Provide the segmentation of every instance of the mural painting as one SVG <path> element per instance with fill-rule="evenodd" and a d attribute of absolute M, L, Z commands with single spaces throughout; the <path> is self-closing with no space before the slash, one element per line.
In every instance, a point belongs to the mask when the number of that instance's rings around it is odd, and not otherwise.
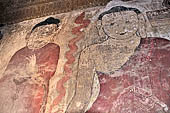
<path fill-rule="evenodd" d="M 49 113 L 56 112 L 56 113 L 60 112 L 64 112 L 67 106 L 64 106 L 64 108 L 60 108 L 54 109 L 55 107 L 66 103 L 62 103 L 64 97 L 66 98 L 68 90 L 64 85 L 72 78 L 74 78 L 72 72 L 72 66 L 75 61 L 77 61 L 74 56 L 74 55 L 78 50 L 76 43 L 84 37 L 84 32 L 81 30 L 85 28 L 90 24 L 90 20 L 85 19 L 85 12 L 81 12 L 80 14 L 71 20 L 71 22 L 74 21 L 76 26 L 73 25 L 72 29 L 70 31 L 70 26 L 67 26 L 63 29 L 68 29 L 71 35 L 64 39 L 59 27 L 60 27 L 61 21 L 52 17 L 50 17 L 39 23 L 33 26 L 31 31 L 27 33 L 25 38 L 26 46 L 18 50 L 11 58 L 5 70 L 1 79 L 2 96 L 1 97 L 1 111 L 9 112 L 9 113 L 14 111 L 23 113 L 27 112 L 34 113 L 43 113 L 47 112 Z M 56 73 L 57 67 L 59 67 L 59 74 L 55 77 L 59 76 L 57 82 L 54 80 L 55 85 L 50 86 L 50 81 Z M 55 38 L 61 38 L 62 38 L 61 42 L 64 40 L 68 45 L 55 44 Z M 4 96 L 10 98 L 10 100 L 3 100 Z M 50 87 L 53 87 L 53 91 L 50 93 Z M 67 59 L 66 61 L 62 61 L 61 58 Z M 10 105 L 9 106 L 5 106 L 4 102 Z M 68 47 L 69 49 L 64 49 L 64 52 L 61 50 Z M 70 14 L 66 16 L 68 20 Z M 57 37 L 55 36 L 60 32 L 59 36 Z M 60 72 L 62 67 L 64 72 Z M 75 86 L 75 82 L 72 86 L 73 87 Z M 4 92 L 8 89 L 11 89 L 6 92 Z M 50 94 L 54 92 L 56 94 Z M 67 97 L 71 99 L 71 96 Z M 52 96 L 53 100 L 50 100 Z M 60 65 L 61 67 L 57 66 Z M 65 35 L 66 34 L 64 30 Z"/>
<path fill-rule="evenodd" d="M 4 105 L 0 107 L 2 111 L 11 112 L 16 112 L 25 113 L 23 112 L 32 113 L 45 112 L 45 106 L 47 102 L 49 83 L 50 78 L 54 75 L 57 65 L 59 57 L 60 50 L 59 46 L 53 43 L 51 43 L 53 33 L 57 30 L 57 26 L 55 22 L 57 19 L 52 18 L 48 18 L 48 19 L 44 21 L 44 24 L 39 24 L 35 25 L 31 31 L 27 34 L 25 39 L 27 43 L 26 47 L 23 48 L 19 50 L 12 56 L 4 73 L 3 72 L 4 76 L 5 77 L 1 78 L 0 86 L 1 94 L 0 99 L 2 103 L 0 105 Z M 18 108 L 19 106 L 19 109 L 15 109 Z M 9 104 L 12 103 L 14 104 Z"/>
<path fill-rule="evenodd" d="M 170 100 L 169 91 L 170 93 L 169 85 L 170 87 L 169 78 L 168 72 L 169 73 L 168 69 L 169 63 L 169 54 L 168 50 L 169 41 L 164 39 L 156 38 L 144 38 L 146 39 L 141 39 L 141 43 L 137 50 L 134 54 L 125 65 L 123 65 L 121 69 L 117 70 L 114 74 L 109 74 L 111 75 L 101 73 L 99 76 L 101 91 L 96 102 L 94 103 L 92 108 L 86 113 L 96 113 L 100 112 L 109 113 L 115 113 L 120 112 L 125 113 L 125 112 L 148 113 L 168 113 L 170 104 L 169 105 Z"/>
<path fill-rule="evenodd" d="M 105 7 L 99 7 L 66 13 L 27 21 L 8 26 L 3 26 L 1 31 L 4 37 L 0 40 L 0 55 L 2 60 L 0 70 L 0 113 L 61 113 L 170 113 L 170 94 L 169 49 L 170 42 L 169 33 L 169 10 L 167 5 L 168 1 L 157 2 L 158 5 L 162 5 L 161 9 L 154 10 L 148 7 L 156 3 L 154 0 L 146 2 L 132 1 L 128 0 L 124 1 L 117 0 L 113 0 Z"/>
<path fill-rule="evenodd" d="M 149 37 L 141 37 L 139 46 L 138 46 L 134 53 L 124 65 L 121 65 L 120 69 L 114 71 L 114 73 L 105 73 L 101 72 L 98 74 L 99 78 L 100 87 L 100 91 L 99 95 L 97 99 L 94 103 L 91 109 L 85 113 L 128 113 L 126 112 L 133 113 L 169 113 L 170 91 L 169 87 L 170 85 L 169 79 L 170 79 L 168 70 L 169 60 L 169 54 L 168 50 L 170 41 L 156 37 L 151 38 Z M 157 18 L 162 17 L 161 19 L 167 20 L 167 12 L 165 19 L 163 15 L 164 15 L 163 11 L 169 10 L 168 9 L 157 11 L 161 15 L 157 14 Z M 168 25 L 165 21 L 159 24 L 155 18 L 151 20 L 156 23 L 160 27 L 163 23 L 167 29 Z M 99 20 L 101 15 L 110 15 L 112 8 L 99 16 Z M 162 36 L 166 29 L 165 29 L 159 29 L 158 31 Z M 126 23 L 120 22 L 120 18 L 118 21 L 119 22 L 118 26 L 126 25 Z M 113 32 L 120 29 L 113 30 L 117 27 L 115 27 L 109 30 Z M 107 26 L 112 26 L 113 19 Z M 122 18 L 127 16 L 123 13 L 122 13 Z M 128 27 L 132 26 L 137 24 L 129 24 Z M 168 38 L 167 33 L 163 38 Z M 111 19 L 117 16 L 114 15 Z M 156 17 L 155 12 L 153 15 Z M 119 10 L 120 14 L 121 12 L 120 8 Z M 121 39 L 121 36 L 118 38 Z M 114 33 L 114 35 L 116 34 L 118 33 Z M 145 34 L 147 33 L 142 32 Z"/>
<path fill-rule="evenodd" d="M 122 7 L 123 6 L 118 6 L 112 8 L 108 11 L 101 14 L 98 19 L 99 19 L 101 25 L 99 27 L 103 30 L 104 34 L 107 38 L 104 41 L 97 44 L 94 44 L 87 47 L 82 51 L 80 55 L 78 71 L 77 76 L 77 87 L 75 97 L 74 95 L 73 100 L 68 109 L 68 113 L 72 112 L 70 111 L 76 112 L 80 111 L 84 112 L 85 108 L 82 107 L 87 106 L 89 102 L 92 91 L 93 82 L 95 74 L 101 73 L 105 73 L 109 74 L 120 68 L 122 65 L 126 63 L 128 59 L 133 53 L 137 46 L 139 45 L 140 41 L 140 36 L 143 32 L 144 31 L 140 28 L 144 28 L 141 24 L 139 30 L 138 27 L 139 27 L 138 23 L 143 24 L 145 23 L 143 22 L 138 22 L 138 14 L 140 13 L 137 9 Z M 81 103 L 78 107 L 79 108 L 74 108 L 75 105 L 76 107 L 77 102 Z M 121 23 L 124 24 L 121 26 L 117 26 Z M 136 32 L 138 32 L 138 37 L 136 33 Z M 87 102 L 87 105 L 86 104 L 82 104 Z M 121 16 L 124 15 L 123 17 Z M 110 59 L 112 60 L 107 60 Z"/>

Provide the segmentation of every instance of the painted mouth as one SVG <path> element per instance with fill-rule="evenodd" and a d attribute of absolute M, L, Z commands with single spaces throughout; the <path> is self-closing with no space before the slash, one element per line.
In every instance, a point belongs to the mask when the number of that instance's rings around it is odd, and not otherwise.
<path fill-rule="evenodd" d="M 120 33 L 120 35 L 124 35 L 128 32 L 122 32 L 124 33 Z"/>

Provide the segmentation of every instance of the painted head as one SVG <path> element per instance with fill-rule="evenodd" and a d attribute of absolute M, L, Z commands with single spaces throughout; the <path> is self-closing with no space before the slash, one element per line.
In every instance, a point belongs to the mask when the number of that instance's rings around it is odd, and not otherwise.
<path fill-rule="evenodd" d="M 56 19 L 52 17 L 50 17 L 45 20 L 37 24 L 32 28 L 31 32 L 28 33 L 25 39 L 26 39 L 26 43 L 29 48 L 34 49 L 40 48 L 44 46 L 53 40 L 55 34 L 58 29 L 58 28 L 60 21 L 59 19 Z"/>
<path fill-rule="evenodd" d="M 121 6 L 115 6 L 117 7 L 113 7 L 109 10 L 104 12 L 99 15 L 98 20 L 101 21 L 102 28 L 104 33 L 110 37 L 118 40 L 122 40 L 130 38 L 136 36 L 146 37 L 145 26 L 145 21 L 144 17 L 140 11 L 136 8 L 127 7 Z"/>

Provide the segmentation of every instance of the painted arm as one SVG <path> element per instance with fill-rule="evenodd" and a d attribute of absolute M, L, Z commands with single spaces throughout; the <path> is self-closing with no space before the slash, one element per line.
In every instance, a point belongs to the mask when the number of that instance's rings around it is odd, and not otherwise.
<path fill-rule="evenodd" d="M 94 78 L 95 73 L 94 62 L 92 58 L 91 57 L 89 48 L 88 48 L 81 52 L 79 59 L 78 70 L 76 78 L 76 88 L 75 93 L 66 111 L 66 113 L 84 113 L 87 108 L 88 104 L 89 104 L 92 93 L 92 90 Z"/>

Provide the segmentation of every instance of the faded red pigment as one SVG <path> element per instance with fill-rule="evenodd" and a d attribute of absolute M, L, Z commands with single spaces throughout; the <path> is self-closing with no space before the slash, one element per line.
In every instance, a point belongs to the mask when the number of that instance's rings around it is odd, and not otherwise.
<path fill-rule="evenodd" d="M 64 83 L 65 83 L 70 79 L 72 75 L 72 71 L 71 67 L 72 65 L 75 61 L 74 53 L 76 53 L 78 49 L 77 45 L 75 44 L 78 42 L 83 38 L 84 38 L 84 33 L 80 30 L 84 28 L 85 28 L 90 24 L 90 20 L 86 19 L 84 19 L 85 17 L 85 12 L 82 13 L 76 18 L 74 23 L 79 24 L 80 24 L 80 26 L 72 28 L 72 34 L 76 36 L 76 37 L 70 40 L 68 45 L 69 49 L 70 50 L 66 52 L 65 56 L 67 60 L 67 61 L 64 66 L 64 70 L 65 74 L 63 78 L 58 81 L 56 88 L 59 94 L 54 100 L 52 105 L 50 107 L 50 113 L 52 112 L 52 109 L 53 107 L 58 105 L 65 96 L 66 92 L 66 90 L 64 86 L 63 87 Z M 63 110 L 58 110 L 60 111 L 56 111 L 55 113 L 57 113 Z"/>
<path fill-rule="evenodd" d="M 0 83 L 0 102 L 0 106 L 1 112 L 8 113 L 16 112 L 19 113 L 39 113 L 42 108 L 44 113 L 45 111 L 45 106 L 42 106 L 42 104 L 47 102 L 48 91 L 49 81 L 54 74 L 56 70 L 58 62 L 60 50 L 59 46 L 53 43 L 50 43 L 45 46 L 39 49 L 32 50 L 27 47 L 25 47 L 16 52 L 12 57 L 4 73 L 3 78 L 1 78 Z M 42 86 L 42 84 L 35 83 L 30 79 L 33 73 L 29 73 L 25 70 L 27 70 L 27 65 L 29 64 L 29 60 L 28 60 L 30 56 L 35 56 L 36 58 L 36 65 L 38 68 L 38 74 L 42 77 L 44 82 Z M 20 77 L 19 81 L 16 79 Z M 3 107 L 2 104 L 6 104 Z"/>
<path fill-rule="evenodd" d="M 124 66 L 112 75 L 99 75 L 99 79 L 101 88 L 100 89 L 100 93 L 97 99 L 90 110 L 85 113 L 130 113 L 128 112 L 137 113 L 147 113 L 166 112 L 170 112 L 170 75 L 170 41 L 164 39 L 156 38 L 147 38 L 141 40 L 141 44 L 137 49 L 134 54 Z"/>

